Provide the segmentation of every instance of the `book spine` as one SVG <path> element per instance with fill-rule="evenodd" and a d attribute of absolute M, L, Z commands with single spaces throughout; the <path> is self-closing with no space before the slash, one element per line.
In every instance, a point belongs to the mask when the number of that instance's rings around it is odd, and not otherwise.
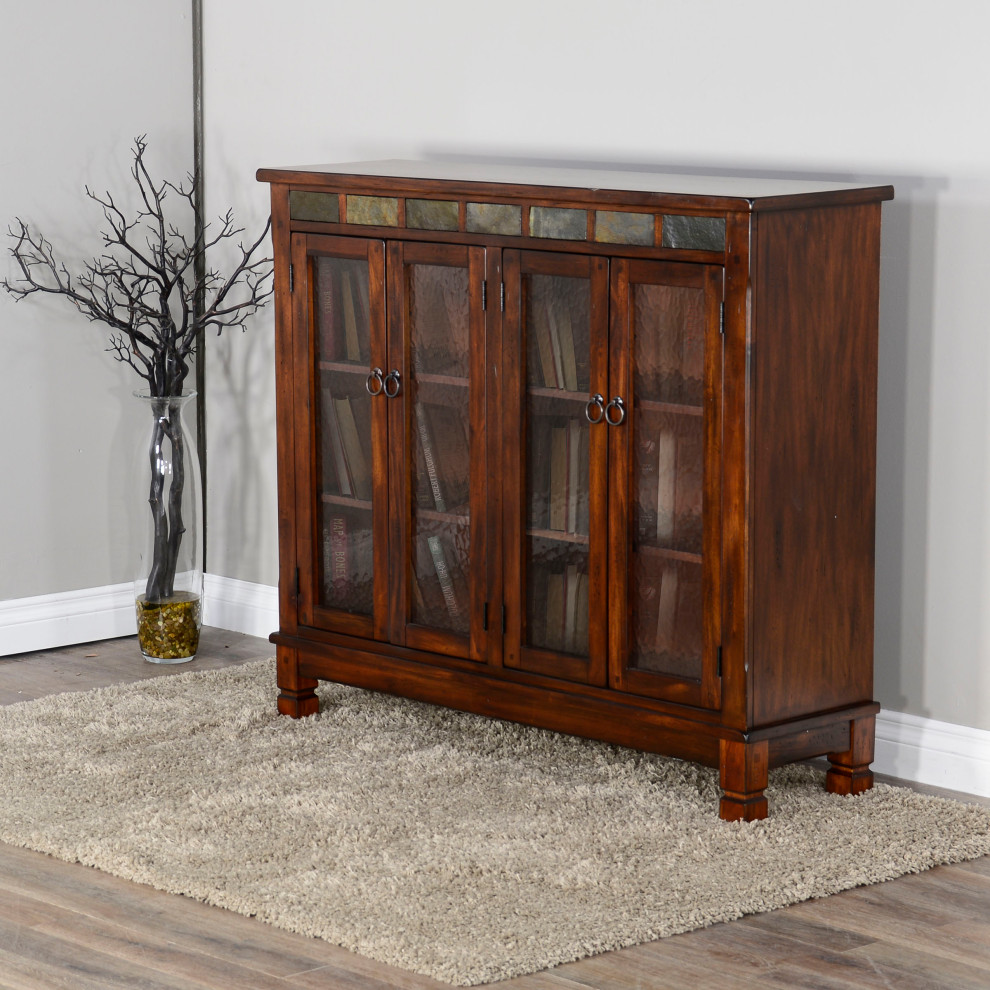
<path fill-rule="evenodd" d="M 663 430 L 657 438 L 657 510 L 656 539 L 662 544 L 667 543 L 672 539 L 674 532 L 674 511 L 676 472 L 677 438 L 672 430 Z"/>
<path fill-rule="evenodd" d="M 432 435 L 427 421 L 425 409 L 422 404 L 416 403 L 416 419 L 429 483 L 437 512 L 447 513 L 447 505 L 441 488 L 435 455 Z"/>
<path fill-rule="evenodd" d="M 333 360 L 336 356 L 336 330 L 335 321 L 337 310 L 334 299 L 335 289 L 332 269 L 325 263 L 327 259 L 322 259 L 323 264 L 319 264 L 316 271 L 317 293 L 317 319 L 319 331 L 320 360 Z"/>
<path fill-rule="evenodd" d="M 330 570 L 329 575 L 331 587 L 335 596 L 339 598 L 346 593 L 350 573 L 349 560 L 349 547 L 347 533 L 346 519 L 342 516 L 332 516 L 330 526 Z"/>
<path fill-rule="evenodd" d="M 660 654 L 672 652 L 676 638 L 676 625 L 678 590 L 678 576 L 675 564 L 663 567 L 660 583 L 660 590 L 658 598 L 658 610 L 656 636 L 656 646 Z"/>
<path fill-rule="evenodd" d="M 551 530 L 565 531 L 567 526 L 567 490 L 568 486 L 567 431 L 564 427 L 551 427 L 549 484 L 549 502 L 548 525 Z"/>
<path fill-rule="evenodd" d="M 432 536 L 427 540 L 438 578 L 443 596 L 448 612 L 452 618 L 458 618 L 460 611 L 449 568 L 447 564 L 442 545 L 438 537 Z"/>
<path fill-rule="evenodd" d="M 327 388 L 322 395 L 323 422 L 326 435 L 323 439 L 323 450 L 324 464 L 331 456 L 337 483 L 337 493 L 342 496 L 349 497 L 353 495 L 353 485 L 344 449 L 340 428 L 335 409 L 335 401 Z M 324 484 L 326 488 L 332 487 L 328 473 L 324 471 Z"/>
<path fill-rule="evenodd" d="M 345 456 L 351 478 L 354 497 L 368 501 L 372 499 L 372 481 L 366 457 L 362 445 L 350 400 L 346 397 L 334 400 Z"/>
<path fill-rule="evenodd" d="M 344 325 L 345 351 L 346 359 L 350 362 L 356 362 L 360 360 L 360 349 L 358 339 L 357 313 L 355 303 L 353 286 L 350 273 L 344 271 L 341 276 L 342 305 Z"/>

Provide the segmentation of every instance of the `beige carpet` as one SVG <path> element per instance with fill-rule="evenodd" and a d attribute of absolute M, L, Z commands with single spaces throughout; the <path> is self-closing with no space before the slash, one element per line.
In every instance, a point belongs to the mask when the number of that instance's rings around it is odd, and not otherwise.
<path fill-rule="evenodd" d="M 769 792 L 771 819 L 751 825 L 718 822 L 716 775 L 696 766 L 342 687 L 323 686 L 325 714 L 297 722 L 274 715 L 274 663 L 267 661 L 217 672 L 178 674 L 118 688 L 57 696 L 0 709 L 0 839 L 249 915 L 451 983 L 471 984 L 511 977 L 577 958 L 990 852 L 990 811 L 883 786 L 857 799 L 825 795 L 819 773 L 803 766 L 775 772 Z"/>

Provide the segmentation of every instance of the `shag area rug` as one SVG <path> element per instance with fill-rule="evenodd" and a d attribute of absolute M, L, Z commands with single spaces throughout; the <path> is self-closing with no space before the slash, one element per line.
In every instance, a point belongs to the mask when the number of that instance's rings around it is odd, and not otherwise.
<path fill-rule="evenodd" d="M 241 913 L 452 984 L 469 985 L 520 975 L 571 960 L 990 852 L 990 810 L 880 785 L 856 799 L 827 795 L 819 772 L 803 765 L 771 773 L 770 819 L 748 825 L 717 820 L 719 790 L 715 772 L 685 763 L 336 685 L 321 685 L 323 713 L 298 722 L 275 714 L 274 662 L 266 661 L 214 672 L 176 674 L 130 685 L 46 698 L 0 709 L 0 839 Z"/>

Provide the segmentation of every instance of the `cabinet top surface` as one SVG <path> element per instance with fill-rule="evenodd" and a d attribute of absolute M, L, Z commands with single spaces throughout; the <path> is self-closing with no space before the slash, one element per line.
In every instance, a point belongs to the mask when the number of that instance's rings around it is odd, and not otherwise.
<path fill-rule="evenodd" d="M 333 184 L 336 178 L 344 186 L 343 177 L 401 182 L 406 179 L 418 183 L 438 182 L 565 189 L 586 193 L 610 192 L 737 201 L 740 209 L 770 200 L 779 201 L 811 196 L 817 198 L 836 194 L 843 199 L 851 193 L 856 200 L 882 200 L 894 198 L 892 185 L 870 186 L 859 183 L 783 178 L 677 174 L 658 171 L 654 172 L 458 162 L 405 160 L 381 160 L 282 168 L 261 168 L 256 175 L 261 181 L 311 185 Z"/>

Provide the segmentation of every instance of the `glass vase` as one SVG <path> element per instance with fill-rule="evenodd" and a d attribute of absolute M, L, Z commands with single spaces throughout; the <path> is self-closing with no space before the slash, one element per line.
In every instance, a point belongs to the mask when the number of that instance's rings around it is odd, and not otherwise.
<path fill-rule="evenodd" d="M 144 393 L 134 393 L 144 408 L 151 432 L 138 464 L 139 505 L 143 500 L 141 542 L 135 584 L 135 595 L 138 641 L 143 657 L 151 663 L 173 664 L 191 661 L 197 652 L 202 621 L 203 553 L 199 459 L 194 436 L 188 429 L 182 412 L 196 393 L 190 390 L 175 396 L 157 397 Z"/>

